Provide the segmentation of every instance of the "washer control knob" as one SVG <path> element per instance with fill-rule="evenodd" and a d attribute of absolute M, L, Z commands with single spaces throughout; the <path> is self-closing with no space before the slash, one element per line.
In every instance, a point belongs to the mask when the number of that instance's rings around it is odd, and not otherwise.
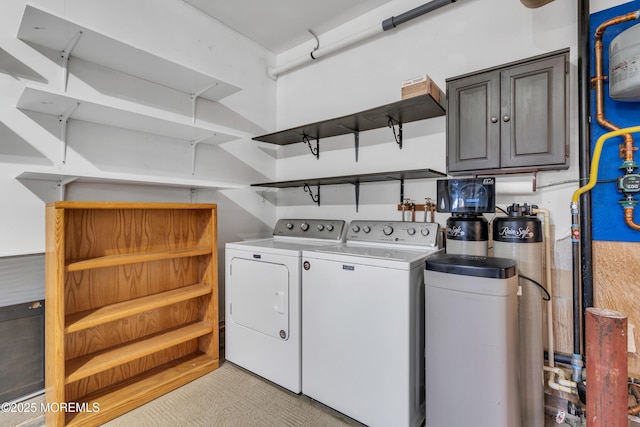
<path fill-rule="evenodd" d="M 393 232 L 393 227 L 390 225 L 385 225 L 383 228 L 383 232 L 385 236 L 388 236 L 392 234 Z"/>
<path fill-rule="evenodd" d="M 365 233 L 370 233 L 371 229 L 369 226 L 365 226 L 364 225 L 363 230 Z"/>
<path fill-rule="evenodd" d="M 327 224 L 326 229 L 328 230 L 326 231 L 332 232 L 334 230 L 334 226 L 331 224 Z"/>
<path fill-rule="evenodd" d="M 411 236 L 413 236 L 416 232 L 415 228 L 411 227 L 407 229 L 408 234 Z"/>
<path fill-rule="evenodd" d="M 317 227 L 318 231 L 323 231 L 325 227 L 323 224 L 318 224 Z"/>
<path fill-rule="evenodd" d="M 422 228 L 421 230 L 421 234 L 424 236 L 428 236 L 430 232 L 428 228 Z"/>
<path fill-rule="evenodd" d="M 352 231 L 357 233 L 358 232 L 360 231 L 360 227 L 358 225 L 354 225 L 353 227 L 352 225 Z"/>
<path fill-rule="evenodd" d="M 292 228 L 293 230 L 294 225 L 291 223 L 287 223 L 286 225 L 287 229 L 291 230 Z"/>
<path fill-rule="evenodd" d="M 307 231 L 309 228 L 309 224 L 305 222 L 303 222 L 300 226 L 303 231 Z"/>

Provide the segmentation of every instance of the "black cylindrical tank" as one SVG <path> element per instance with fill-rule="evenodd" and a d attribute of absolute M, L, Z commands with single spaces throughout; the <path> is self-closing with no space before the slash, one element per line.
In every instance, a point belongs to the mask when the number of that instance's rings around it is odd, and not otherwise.
<path fill-rule="evenodd" d="M 488 250 L 488 239 L 489 235 L 488 228 L 488 221 L 481 215 L 461 215 L 448 218 L 446 226 L 446 253 L 453 254 L 466 255 L 487 256 Z"/>

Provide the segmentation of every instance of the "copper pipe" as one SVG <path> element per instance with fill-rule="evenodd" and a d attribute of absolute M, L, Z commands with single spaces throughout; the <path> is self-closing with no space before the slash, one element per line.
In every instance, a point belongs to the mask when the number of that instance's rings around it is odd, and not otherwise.
<path fill-rule="evenodd" d="M 585 323 L 586 329 L 586 340 L 587 390 L 586 410 L 587 426 L 592 427 L 627 427 L 628 396 L 627 383 L 628 374 L 627 355 L 627 316 L 612 310 L 591 307 L 586 309 Z"/>
<path fill-rule="evenodd" d="M 640 224 L 636 224 L 633 219 L 634 213 L 634 208 L 632 207 L 627 207 L 625 208 L 624 209 L 624 219 L 627 226 L 634 230 L 636 230 L 640 231 Z"/>
<path fill-rule="evenodd" d="M 638 19 L 639 17 L 638 11 L 607 20 L 596 28 L 594 40 L 595 39 L 594 45 L 596 76 L 591 80 L 595 83 L 596 95 L 596 118 L 598 123 L 605 128 L 611 130 L 618 130 L 620 127 L 612 123 L 605 118 L 604 111 L 604 97 L 603 82 L 606 78 L 603 73 L 603 44 L 602 40 L 605 30 L 610 26 Z M 633 162 L 633 152 L 635 149 L 633 145 L 633 137 L 629 134 L 624 135 L 624 147 L 624 160 L 627 162 Z"/>

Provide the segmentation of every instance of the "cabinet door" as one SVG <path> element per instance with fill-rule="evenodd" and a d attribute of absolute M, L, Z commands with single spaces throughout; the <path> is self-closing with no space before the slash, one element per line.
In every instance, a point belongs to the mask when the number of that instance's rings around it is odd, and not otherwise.
<path fill-rule="evenodd" d="M 501 168 L 520 167 L 535 167 L 549 165 L 568 165 L 567 130 L 567 121 L 566 94 L 567 88 L 565 66 L 567 59 L 566 54 L 506 69 L 501 74 Z"/>
<path fill-rule="evenodd" d="M 499 100 L 500 92 L 500 76 L 498 72 L 491 72 L 450 81 L 447 85 L 447 138 L 448 172 L 469 171 L 480 169 L 494 169 L 500 167 L 500 126 L 499 122 L 500 104 Z"/>

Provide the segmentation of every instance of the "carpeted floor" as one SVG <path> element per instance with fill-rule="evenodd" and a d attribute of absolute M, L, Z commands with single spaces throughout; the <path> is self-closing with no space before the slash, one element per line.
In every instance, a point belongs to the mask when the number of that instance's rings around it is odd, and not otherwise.
<path fill-rule="evenodd" d="M 262 426 L 266 427 L 303 426 L 333 427 L 363 425 L 305 396 L 294 394 L 262 379 L 228 362 L 224 362 L 219 369 L 154 400 L 105 424 L 106 427 L 190 427 Z M 37 427 L 44 426 L 44 416 L 38 413 L 14 413 L 0 412 L 0 427 Z M 28 401 L 39 407 L 44 400 L 42 395 Z"/>
<path fill-rule="evenodd" d="M 149 403 L 105 424 L 105 427 L 155 427 L 160 425 L 169 426 L 274 426 L 360 426 L 362 425 L 304 396 L 296 395 L 261 379 L 226 361 L 219 369 Z"/>
<path fill-rule="evenodd" d="M 236 426 L 285 427 L 341 427 L 346 426 L 363 427 L 363 425 L 303 395 L 296 395 L 256 376 L 229 362 L 223 362 L 219 369 L 154 400 L 105 424 L 104 427 L 232 427 Z M 43 414 L 36 412 L 6 412 L 0 410 L 0 427 L 41 427 L 45 425 Z M 39 408 L 45 397 L 41 395 L 24 402 L 31 407 Z M 552 416 L 547 416 L 545 425 L 549 427 L 556 425 Z M 471 413 L 469 425 L 456 427 L 475 427 Z M 630 421 L 628 426 L 639 426 Z"/>

